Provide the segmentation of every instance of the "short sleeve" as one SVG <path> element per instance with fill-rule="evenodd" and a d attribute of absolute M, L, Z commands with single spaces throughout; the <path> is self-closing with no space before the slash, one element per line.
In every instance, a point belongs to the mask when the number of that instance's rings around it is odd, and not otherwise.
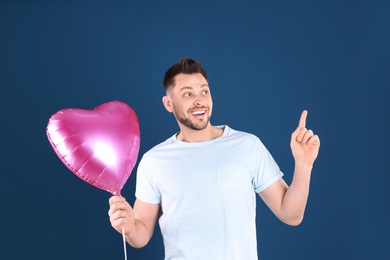
<path fill-rule="evenodd" d="M 283 177 L 283 174 L 272 156 L 262 142 L 258 139 L 257 139 L 255 151 L 255 157 L 256 165 L 255 174 L 253 178 L 253 187 L 256 193 L 262 192 L 263 191 L 279 179 Z"/>
<path fill-rule="evenodd" d="M 136 182 L 136 190 L 135 194 L 136 198 L 148 203 L 155 204 L 159 204 L 161 201 L 161 195 L 156 186 L 154 182 L 150 171 L 148 160 L 148 158 L 144 156 L 141 160 L 138 167 L 137 171 Z"/>

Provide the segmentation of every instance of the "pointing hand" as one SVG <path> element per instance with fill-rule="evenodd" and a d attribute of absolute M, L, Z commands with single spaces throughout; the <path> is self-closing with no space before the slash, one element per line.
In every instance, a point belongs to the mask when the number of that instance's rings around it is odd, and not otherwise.
<path fill-rule="evenodd" d="M 291 138 L 290 146 L 296 163 L 302 163 L 309 166 L 312 166 L 314 162 L 318 155 L 320 145 L 320 141 L 319 136 L 314 134 L 312 130 L 306 128 L 306 120 L 308 112 L 307 110 L 304 110 L 301 115 L 297 129 L 292 133 Z"/>

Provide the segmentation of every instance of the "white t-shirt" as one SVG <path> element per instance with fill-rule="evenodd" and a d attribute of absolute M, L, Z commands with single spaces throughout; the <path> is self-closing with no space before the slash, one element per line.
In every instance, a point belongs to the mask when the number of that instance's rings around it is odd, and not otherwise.
<path fill-rule="evenodd" d="M 266 148 L 256 136 L 224 126 L 224 131 L 222 136 L 207 142 L 188 143 L 177 140 L 175 135 L 153 148 L 142 156 L 137 173 L 136 197 L 145 202 L 155 204 L 161 204 L 162 214 L 159 220 L 160 228 L 163 236 L 165 252 L 165 259 L 183 259 L 220 260 L 238 259 L 253 260 L 257 259 L 256 226 L 255 222 L 256 194 L 262 191 L 284 175 Z"/>

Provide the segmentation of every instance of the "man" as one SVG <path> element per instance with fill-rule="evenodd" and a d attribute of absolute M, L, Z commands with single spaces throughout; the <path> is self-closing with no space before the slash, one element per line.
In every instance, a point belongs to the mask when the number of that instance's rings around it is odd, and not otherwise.
<path fill-rule="evenodd" d="M 319 150 L 320 142 L 319 137 L 305 127 L 307 111 L 303 111 L 297 129 L 292 133 L 290 146 L 296 163 L 292 182 L 289 187 L 282 178 L 283 174 L 261 141 L 254 135 L 234 130 L 228 126 L 213 126 L 210 122 L 213 105 L 207 75 L 201 64 L 190 58 L 184 58 L 170 68 L 165 74 L 164 83 L 166 94 L 162 100 L 166 109 L 174 115 L 178 123 L 180 131 L 164 142 L 154 147 L 144 155 L 140 162 L 137 173 L 136 198 L 133 209 L 122 196 L 111 196 L 109 215 L 112 226 L 120 233 L 123 227 L 127 243 L 137 248 L 145 246 L 151 238 L 158 218 L 164 242 L 165 259 L 224 259 L 257 259 L 257 250 L 255 216 L 256 192 L 264 202 L 280 220 L 289 225 L 298 225 L 302 221 L 308 196 L 311 171 Z"/>

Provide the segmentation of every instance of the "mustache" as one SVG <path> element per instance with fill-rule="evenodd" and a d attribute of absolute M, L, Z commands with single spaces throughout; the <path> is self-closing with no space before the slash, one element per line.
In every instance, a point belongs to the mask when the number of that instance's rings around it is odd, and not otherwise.
<path fill-rule="evenodd" d="M 192 107 L 188 110 L 190 111 L 196 109 L 203 109 L 207 110 L 210 109 L 206 106 L 194 106 L 196 107 Z"/>

